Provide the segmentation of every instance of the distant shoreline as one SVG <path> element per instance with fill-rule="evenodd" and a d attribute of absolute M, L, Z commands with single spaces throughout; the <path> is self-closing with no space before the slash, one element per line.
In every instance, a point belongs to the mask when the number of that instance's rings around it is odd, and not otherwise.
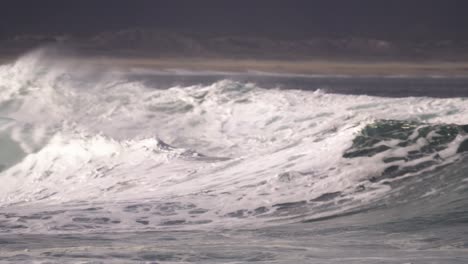
<path fill-rule="evenodd" d="M 422 76 L 468 77 L 468 62 L 360 62 L 313 60 L 303 61 L 269 60 L 221 59 L 203 59 L 199 58 L 195 59 L 190 58 L 184 59 L 123 58 L 94 58 L 89 60 L 94 64 L 115 67 L 123 67 L 138 68 L 158 70 L 172 70 L 176 69 L 192 71 L 223 72 L 243 73 L 254 72 L 269 74 L 324 75 L 377 76 Z"/>
<path fill-rule="evenodd" d="M 435 61 L 421 62 L 380 62 L 376 61 L 368 62 L 354 62 L 347 60 L 340 61 L 336 60 L 311 60 L 297 61 L 287 60 L 245 59 L 199 58 L 145 58 L 123 57 L 84 56 L 82 57 L 67 57 L 67 60 L 104 67 L 124 69 L 127 68 L 138 68 L 161 71 L 168 70 L 184 70 L 198 72 L 250 73 L 255 72 L 262 74 L 321 75 L 372 76 L 400 76 L 417 77 L 421 76 L 444 77 L 468 77 L 468 62 L 439 62 Z M 16 59 L 11 58 L 0 58 L 0 64 L 10 63 Z"/>

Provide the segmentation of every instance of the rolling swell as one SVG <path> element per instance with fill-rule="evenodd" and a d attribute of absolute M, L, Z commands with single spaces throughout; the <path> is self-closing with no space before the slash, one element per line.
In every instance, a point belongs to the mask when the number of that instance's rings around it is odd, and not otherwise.
<path fill-rule="evenodd" d="M 342 154 L 345 159 L 360 159 L 370 163 L 381 163 L 383 170 L 379 173 L 366 179 L 373 184 L 389 185 L 390 190 L 378 199 L 374 201 L 343 212 L 322 217 L 314 217 L 304 221 L 308 223 L 329 220 L 342 217 L 350 217 L 349 221 L 361 225 L 367 225 L 382 229 L 413 231 L 444 227 L 449 224 L 461 225 L 466 223 L 468 215 L 465 209 L 467 205 L 466 200 L 468 188 L 466 181 L 466 176 L 468 172 L 466 149 L 468 129 L 466 125 L 434 124 L 412 121 L 390 120 L 379 120 L 364 127 L 353 140 L 353 145 Z M 335 197 L 338 193 L 330 193 L 329 196 Z"/>

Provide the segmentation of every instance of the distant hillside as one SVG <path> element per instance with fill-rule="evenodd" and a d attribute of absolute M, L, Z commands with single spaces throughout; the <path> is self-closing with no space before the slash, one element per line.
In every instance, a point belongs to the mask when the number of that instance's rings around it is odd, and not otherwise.
<path fill-rule="evenodd" d="M 468 40 L 453 40 L 449 39 L 431 40 L 397 40 L 348 37 L 333 38 L 329 37 L 309 37 L 302 39 L 276 39 L 260 36 L 227 35 L 225 36 L 204 34 L 176 33 L 145 29 L 127 29 L 129 30 L 111 31 L 90 35 L 20 35 L 0 40 L 0 51 L 4 56 L 17 54 L 38 46 L 54 43 L 71 47 L 82 53 L 93 55 L 114 56 L 149 56 L 157 58 L 219 58 L 242 59 L 251 58 L 260 59 L 295 60 L 326 59 L 343 60 L 380 61 L 402 61 L 427 60 L 460 61 L 468 60 Z"/>

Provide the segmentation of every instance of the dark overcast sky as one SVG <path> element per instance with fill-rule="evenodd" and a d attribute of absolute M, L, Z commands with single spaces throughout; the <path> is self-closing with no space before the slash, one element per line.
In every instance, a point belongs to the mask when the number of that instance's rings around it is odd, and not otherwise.
<path fill-rule="evenodd" d="M 292 36 L 335 35 L 400 38 L 413 37 L 440 38 L 457 38 L 468 39 L 468 0 L 441 0 L 437 1 L 423 0 L 303 0 L 233 1 L 182 0 L 159 1 L 86 0 L 66 1 L 39 0 L 33 1 L 12 0 L 2 2 L 0 10 L 0 36 L 8 36 L 27 33 L 66 33 L 77 34 L 140 27 L 174 31 L 223 34 L 288 35 Z"/>

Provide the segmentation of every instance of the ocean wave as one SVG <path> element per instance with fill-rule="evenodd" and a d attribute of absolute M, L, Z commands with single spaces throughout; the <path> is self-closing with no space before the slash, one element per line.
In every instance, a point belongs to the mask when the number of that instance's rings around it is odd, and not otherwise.
<path fill-rule="evenodd" d="M 462 98 L 440 99 L 422 97 L 396 98 L 331 94 L 321 91 L 264 89 L 253 83 L 238 82 L 226 79 L 206 85 L 175 86 L 165 90 L 131 79 L 121 72 L 89 67 L 48 56 L 46 51 L 28 54 L 14 63 L 0 67 L 0 142 L 2 146 L 0 157 L 2 184 L 0 188 L 0 203 L 5 231 L 20 221 L 31 223 L 17 230 L 24 232 L 39 232 L 47 228 L 60 232 L 103 229 L 122 230 L 133 228 L 149 229 L 229 227 L 238 225 L 249 226 L 307 221 L 340 215 L 377 206 L 407 185 L 402 179 L 416 179 L 422 175 L 437 175 L 438 171 L 459 165 L 466 149 L 467 103 Z M 440 189 L 434 185 L 433 193 Z M 86 212 L 93 212 L 92 218 Z"/>

